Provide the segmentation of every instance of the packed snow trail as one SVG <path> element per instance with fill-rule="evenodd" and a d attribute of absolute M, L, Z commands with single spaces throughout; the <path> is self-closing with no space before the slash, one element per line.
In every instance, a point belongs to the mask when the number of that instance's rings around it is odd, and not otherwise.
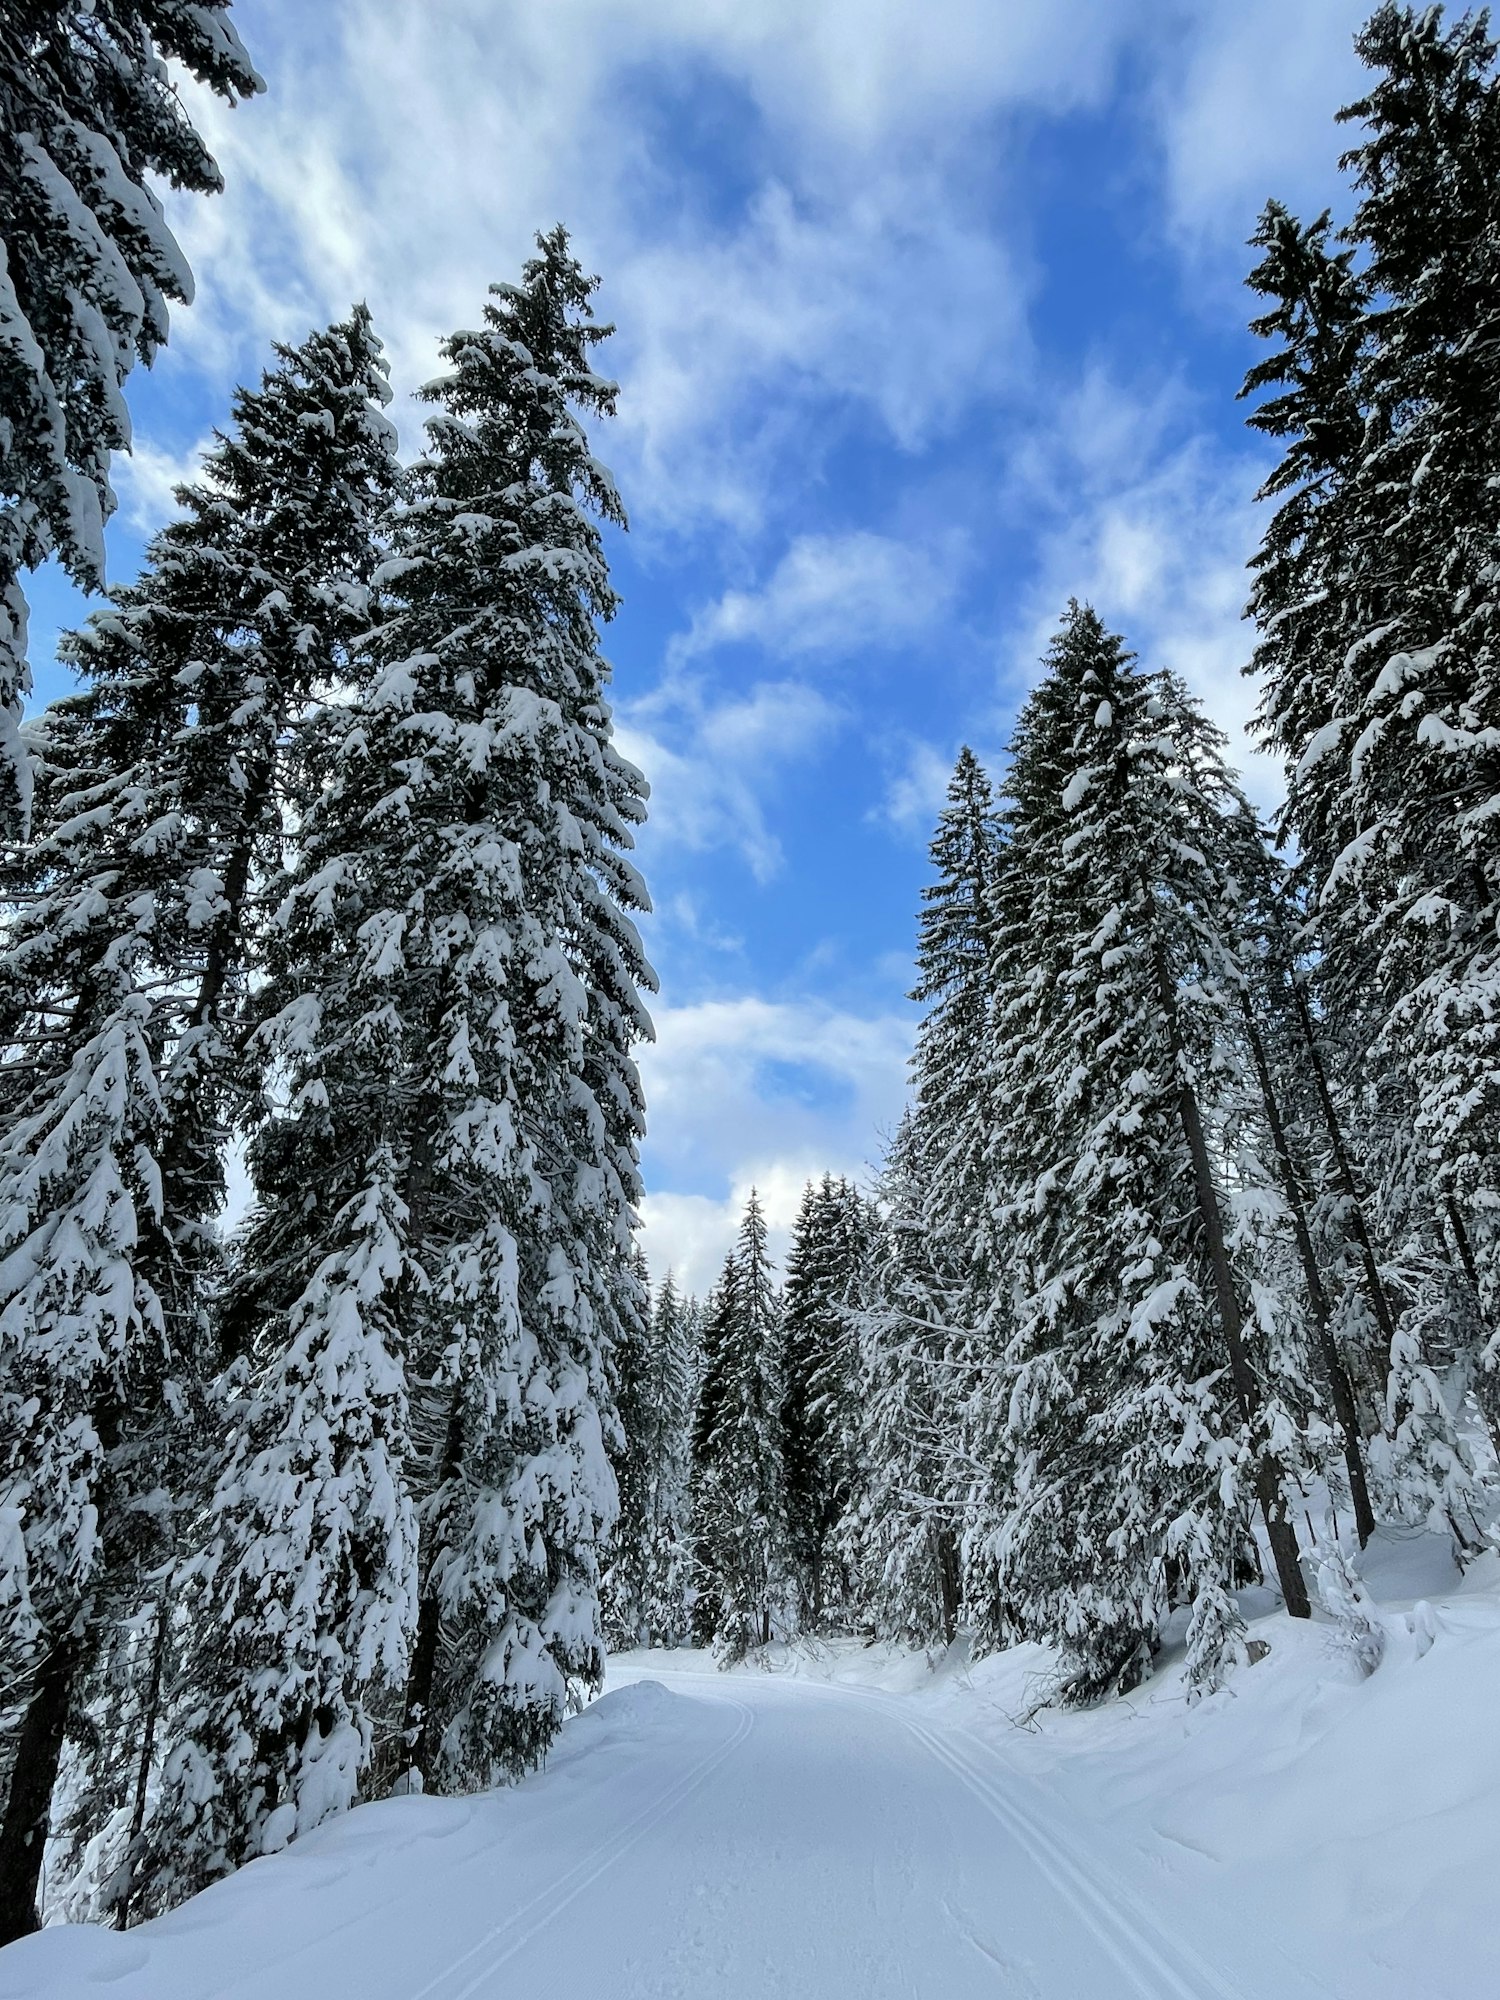
<path fill-rule="evenodd" d="M 468 1800 L 409 1799 L 365 1807 L 209 1891 L 169 1917 L 125 1935 L 89 1928 L 54 1928 L 0 1956 L 3 2000 L 56 2000 L 104 1987 L 121 2000 L 515 2000 L 541 1992 L 594 1993 L 615 2000 L 965 2000 L 1294 2000 L 1319 1992 L 1259 1946 L 1238 1953 L 1231 1972 L 1175 1937 L 1172 1913 L 1124 1892 L 1040 1788 L 960 1728 L 912 1716 L 908 1699 L 768 1675 L 714 1676 L 698 1668 L 618 1687 L 570 1726 L 547 1770 L 518 1788 Z"/>

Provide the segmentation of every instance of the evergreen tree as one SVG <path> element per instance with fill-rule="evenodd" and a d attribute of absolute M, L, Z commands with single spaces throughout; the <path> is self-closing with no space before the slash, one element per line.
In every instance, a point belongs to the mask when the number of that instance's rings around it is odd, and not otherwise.
<path fill-rule="evenodd" d="M 853 1303 L 868 1240 L 862 1202 L 848 1182 L 824 1174 L 821 1183 L 806 1186 L 788 1253 L 783 1297 L 784 1373 L 782 1425 L 788 1544 L 803 1626 L 813 1629 L 844 1597 L 831 1558 L 830 1535 L 849 1501 L 853 1480 L 849 1444 L 857 1375 L 857 1345 L 853 1328 Z"/>
<path fill-rule="evenodd" d="M 655 1324 L 644 1257 L 636 1253 L 636 1273 L 642 1287 L 643 1311 L 628 1322 L 611 1357 L 617 1432 L 611 1455 L 619 1497 L 618 1512 L 601 1590 L 604 1638 L 611 1649 L 625 1649 L 650 1642 L 647 1604 L 651 1563 L 659 1416 L 652 1403 L 656 1385 Z"/>
<path fill-rule="evenodd" d="M 579 415 L 612 413 L 615 388 L 589 368 L 589 351 L 609 330 L 592 322 L 587 279 L 560 228 L 541 238 L 519 284 L 495 286 L 481 326 L 444 343 L 450 372 L 424 392 L 436 408 L 409 502 L 393 521 L 389 613 L 375 636 L 373 695 L 385 721 L 382 893 L 390 910 L 389 948 L 402 962 L 402 1016 L 412 1037 L 411 1118 L 400 1151 L 409 1241 L 431 1288 L 406 1340 L 414 1381 L 412 1475 L 420 1506 L 419 1606 L 405 1721 L 411 1763 L 424 1782 L 453 1790 L 486 1784 L 536 1763 L 559 1726 L 571 1685 L 595 1683 L 602 1668 L 597 1553 L 616 1513 L 615 1483 L 603 1446 L 609 1399 L 605 1358 L 631 1336 L 643 1306 L 631 1259 L 643 1113 L 633 1045 L 650 1030 L 639 992 L 653 983 L 630 916 L 647 898 L 627 853 L 644 810 L 644 780 L 615 751 L 596 624 L 614 612 L 599 523 L 624 524 L 616 489 L 589 449 Z"/>
<path fill-rule="evenodd" d="M 108 1616 L 137 1610 L 145 1569 L 169 1559 L 210 1366 L 204 1315 L 227 1138 L 249 1083 L 238 1047 L 256 928 L 253 883 L 278 860 L 286 793 L 279 762 L 282 737 L 318 680 L 336 676 L 351 633 L 365 622 L 373 522 L 394 484 L 393 433 L 378 408 L 389 396 L 378 344 L 361 309 L 345 324 L 285 349 L 258 391 L 243 391 L 200 480 L 180 493 L 186 515 L 152 540 L 146 571 L 64 647 L 91 681 L 43 718 L 36 836 L 9 870 L 13 907 L 0 983 L 0 1019 L 9 1040 L 36 1052 L 0 1079 L 0 1393 L 15 1418 L 3 1428 L 0 1486 L 20 1509 L 22 1570 L 0 1598 L 6 1666 L 35 1676 L 0 1835 L 0 1880 L 22 1925 L 75 1679 Z"/>
<path fill-rule="evenodd" d="M 656 1297 L 650 1329 L 645 1445 L 649 1473 L 643 1606 L 645 1632 L 648 1644 L 671 1647 L 682 1644 L 686 1635 L 687 1601 L 691 1560 L 691 1532 L 688 1480 L 689 1439 L 696 1367 L 696 1313 L 694 1302 L 679 1296 L 670 1270 Z"/>
<path fill-rule="evenodd" d="M 13 837 L 27 817 L 32 782 L 17 727 L 28 680 L 23 572 L 56 553 L 81 589 L 104 586 L 102 527 L 115 501 L 109 485 L 110 454 L 130 445 L 130 426 L 120 391 L 137 358 L 149 363 L 168 335 L 167 303 L 191 299 L 192 279 L 146 176 L 161 175 L 174 189 L 212 193 L 223 183 L 172 84 L 166 62 L 173 59 L 229 102 L 262 88 L 227 17 L 229 0 L 187 6 L 163 0 L 14 0 L 0 26 L 0 246 L 0 403 L 7 419 L 0 435 L 0 833 Z"/>
<path fill-rule="evenodd" d="M 1343 1123 L 1358 1105 L 1374 1195 L 1358 1226 L 1379 1215 L 1385 1254 L 1361 1241 L 1356 1261 L 1404 1274 L 1383 1308 L 1377 1282 L 1366 1283 L 1390 1371 L 1386 1420 L 1397 1442 L 1389 1496 L 1403 1513 L 1464 1519 L 1473 1485 L 1432 1371 L 1455 1361 L 1497 1419 L 1496 1330 L 1500 1325 L 1489 1218 L 1495 1211 L 1494 937 L 1500 869 L 1493 847 L 1495 668 L 1494 324 L 1500 305 L 1496 163 L 1500 156 L 1500 90 L 1487 18 L 1383 5 L 1356 44 L 1374 79 L 1364 97 L 1339 115 L 1365 129 L 1343 162 L 1361 199 L 1334 252 L 1325 217 L 1307 231 L 1272 204 L 1256 241 L 1265 254 L 1250 281 L 1271 303 L 1254 330 L 1280 344 L 1247 378 L 1247 392 L 1279 388 L 1250 419 L 1285 445 L 1267 491 L 1281 499 L 1260 557 L 1254 598 L 1265 730 L 1290 762 L 1284 828 L 1299 846 L 1299 876 L 1316 925 L 1318 1003 Z"/>
<path fill-rule="evenodd" d="M 1281 1211 L 1256 1150 L 1257 1121 L 1243 1085 L 1250 1066 L 1234 1046 L 1240 986 L 1226 821 L 1246 813 L 1222 763 L 1218 739 L 1170 677 L 1142 674 L 1092 611 L 1074 605 L 1050 651 L 1047 678 L 1022 711 L 1007 786 L 1006 835 L 1030 892 L 1030 1006 L 1008 1024 L 1020 1037 L 1017 1075 L 1050 1080 L 1053 1119 L 1026 1127 L 1008 1205 L 1021 1291 L 1012 1341 L 1008 1426 L 1010 1509 L 994 1553 L 1020 1628 L 1063 1644 L 1074 1698 L 1129 1684 L 1147 1669 L 1161 1619 L 1175 1601 L 1192 1605 L 1188 1653 L 1193 1679 L 1212 1684 L 1241 1648 L 1232 1592 L 1246 1558 L 1252 1498 L 1258 1503 L 1289 1610 L 1308 1613 L 1282 1482 L 1288 1453 L 1315 1464 L 1322 1429 L 1306 1422 L 1310 1393 L 1299 1302 L 1275 1256 Z"/>
<path fill-rule="evenodd" d="M 728 1663 L 785 1631 L 791 1611 L 782 1433 L 784 1324 L 768 1253 L 764 1213 L 752 1188 L 737 1240 L 707 1306 L 703 1332 L 704 1367 L 691 1439 L 697 1635 Z"/>
<path fill-rule="evenodd" d="M 977 1298 L 990 1285 L 982 1264 L 990 1119 L 986 1088 L 991 1002 L 991 960 L 999 834 L 991 783 L 972 751 L 965 747 L 959 755 L 929 851 L 935 879 L 922 890 L 917 980 L 910 997 L 927 1005 L 912 1060 L 916 1115 L 911 1134 L 923 1149 L 922 1179 L 929 1232 L 940 1257 L 972 1284 Z"/>
<path fill-rule="evenodd" d="M 406 1323 L 427 1282 L 411 1251 L 403 1155 L 417 1055 L 404 1005 L 401 913 L 390 892 L 411 885 L 390 863 L 403 824 L 398 721 L 370 699 L 313 710 L 295 733 L 303 810 L 294 864 L 268 935 L 255 1048 L 281 1085 L 264 1099 L 248 1156 L 257 1202 L 236 1251 L 223 1320 L 234 1357 L 223 1388 L 233 1444 L 213 1495 L 189 1601 L 193 1640 L 185 1652 L 161 1794 L 147 1834 L 146 1904 L 161 1909 L 346 1805 L 367 1782 L 376 1724 L 400 1708 L 415 1618 L 415 1525 L 407 1479 Z"/>
<path fill-rule="evenodd" d="M 850 1568 L 862 1578 L 862 1595 L 876 1631 L 885 1637 L 924 1647 L 946 1644 L 954 1638 L 960 1617 L 960 1550 L 963 1531 L 962 1409 L 950 1360 L 956 1339 L 954 1297 L 933 1265 L 923 1192 L 917 1171 L 913 1112 L 908 1112 L 896 1136 L 877 1193 L 879 1221 L 858 1316 L 861 1486 L 838 1527 L 838 1541 Z"/>

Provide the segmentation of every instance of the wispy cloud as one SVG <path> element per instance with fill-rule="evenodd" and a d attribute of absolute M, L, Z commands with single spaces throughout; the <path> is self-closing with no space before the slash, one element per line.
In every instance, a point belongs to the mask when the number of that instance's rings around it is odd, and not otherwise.
<path fill-rule="evenodd" d="M 477 0 L 415 10 L 403 0 L 350 0 L 311 10 L 300 0 L 260 0 L 254 34 L 268 96 L 232 113 L 210 100 L 200 112 L 227 179 L 223 198 L 172 205 L 199 280 L 200 307 L 182 317 L 175 346 L 218 376 L 244 369 L 272 336 L 294 335 L 367 296 L 405 383 L 433 373 L 438 335 L 475 317 L 487 281 L 513 272 L 537 227 L 563 217 L 608 282 L 605 303 L 622 327 L 610 362 L 624 385 L 616 453 L 639 519 L 697 532 L 708 520 L 750 533 L 785 490 L 781 467 L 814 468 L 842 408 L 871 417 L 908 450 L 959 422 L 976 399 L 1029 378 L 1029 268 L 974 171 L 986 126 L 1009 109 L 1065 110 L 1103 96 L 1132 27 L 1129 11 L 1102 0 L 997 9 L 987 0 L 897 0 L 874 11 L 860 1 L 543 0 L 502 8 Z M 661 164 L 653 122 L 663 102 L 691 107 L 706 83 L 744 110 L 744 196 L 725 207 Z"/>
<path fill-rule="evenodd" d="M 881 820 L 908 836 L 928 837 L 943 806 L 955 759 L 926 741 L 907 741 L 902 759 L 888 783 L 879 807 L 870 814 L 871 819 Z"/>
<path fill-rule="evenodd" d="M 739 852 L 758 881 L 768 881 L 782 865 L 782 845 L 768 821 L 768 807 L 788 766 L 817 754 L 835 733 L 842 720 L 840 709 L 820 691 L 794 680 L 757 683 L 745 696 L 722 698 L 700 679 L 675 677 L 650 697 L 625 706 L 616 720 L 620 750 L 645 772 L 652 785 L 651 817 L 646 840 L 653 855 L 699 853 L 724 847 Z"/>
<path fill-rule="evenodd" d="M 1251 587 L 1247 564 L 1261 528 L 1253 498 L 1266 462 L 1254 445 L 1230 449 L 1198 424 L 1199 413 L 1172 382 L 1134 387 L 1096 368 L 1059 407 L 1055 426 L 1016 455 L 1010 505 L 1035 521 L 1034 570 L 1013 625 L 1008 651 L 1010 700 L 1034 677 L 1042 653 L 1069 596 L 1090 600 L 1148 664 L 1169 665 L 1180 673 L 1230 739 L 1231 753 L 1253 797 L 1267 807 L 1281 795 L 1281 767 L 1260 751 L 1248 728 L 1257 693 L 1243 673 L 1253 640 L 1242 613 Z"/>
<path fill-rule="evenodd" d="M 150 533 L 177 511 L 175 488 L 198 478 L 204 453 L 214 440 L 207 434 L 183 452 L 166 451 L 148 440 L 138 440 L 129 454 L 120 454 L 113 463 L 112 478 L 123 519 L 141 533 Z"/>
<path fill-rule="evenodd" d="M 1159 70 L 1154 94 L 1165 161 L 1168 221 L 1189 253 L 1222 267 L 1225 279 L 1236 283 L 1244 265 L 1240 248 L 1268 194 L 1320 206 L 1330 198 L 1339 154 L 1348 142 L 1347 129 L 1334 124 L 1333 111 L 1359 94 L 1363 72 L 1353 52 L 1354 35 L 1373 10 L 1371 0 L 1257 0 L 1253 7 L 1226 7 L 1218 0 L 1198 0 L 1194 33 L 1177 36 Z"/>
<path fill-rule="evenodd" d="M 760 589 L 730 589 L 693 619 L 690 629 L 673 643 L 671 659 L 678 663 L 725 645 L 751 642 L 779 658 L 816 655 L 850 657 L 873 650 L 898 650 L 937 631 L 953 604 L 962 557 L 963 541 L 954 533 L 938 543 L 914 544 L 873 532 L 803 534 L 795 538 Z"/>
<path fill-rule="evenodd" d="M 741 995 L 656 1010 L 657 1042 L 644 1054 L 643 1073 L 651 1109 L 650 1155 L 668 1192 L 649 1197 L 645 1210 L 647 1252 L 658 1274 L 670 1265 L 696 1287 L 709 1282 L 727 1246 L 752 1183 L 763 1196 L 772 1225 L 785 1236 L 805 1180 L 826 1170 L 860 1175 L 901 1112 L 911 1035 L 910 1020 L 896 1013 L 861 1014 L 812 998 L 781 1000 Z"/>

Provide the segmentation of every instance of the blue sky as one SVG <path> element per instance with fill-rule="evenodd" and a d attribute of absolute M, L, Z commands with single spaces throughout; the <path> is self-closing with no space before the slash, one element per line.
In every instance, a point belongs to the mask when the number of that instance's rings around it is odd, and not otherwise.
<path fill-rule="evenodd" d="M 414 449 L 420 420 L 402 396 L 437 370 L 436 337 L 475 318 L 487 282 L 516 272 L 536 228 L 566 221 L 620 330 L 603 355 L 621 384 L 621 418 L 596 444 L 616 472 L 634 525 L 611 549 L 624 608 L 608 637 L 622 738 L 655 787 L 643 858 L 657 907 L 648 938 L 663 984 L 648 1054 L 647 1251 L 699 1287 L 709 1281 L 752 1180 L 783 1232 L 808 1173 L 864 1170 L 899 1115 L 913 1018 L 906 998 L 926 838 L 961 741 L 996 761 L 1047 634 L 1070 593 L 1090 597 L 1148 659 L 1177 665 L 1232 732 L 1250 710 L 1241 609 L 1263 456 L 1233 398 L 1248 356 L 1245 240 L 1268 193 L 1311 211 L 1339 201 L 1333 110 L 1358 87 L 1350 42 L 1365 7 L 1317 0 L 494 0 L 235 0 L 236 23 L 270 88 L 257 102 L 202 113 L 229 186 L 223 198 L 173 208 L 199 287 L 155 370 L 132 381 L 137 452 L 118 466 L 110 571 L 123 580 L 237 381 L 259 370 L 272 337 L 297 337 L 366 296 L 390 350 L 404 444 Z M 33 658 L 40 697 L 59 690 L 51 638 L 82 606 L 51 576 L 33 590 Z M 1269 802 L 1277 773 L 1252 759 L 1250 789 Z"/>

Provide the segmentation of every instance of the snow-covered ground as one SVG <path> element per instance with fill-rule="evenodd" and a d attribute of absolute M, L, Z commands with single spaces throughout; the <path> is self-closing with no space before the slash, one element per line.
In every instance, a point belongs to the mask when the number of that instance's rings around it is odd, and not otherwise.
<path fill-rule="evenodd" d="M 0 1953 L 0 2000 L 57 2000 L 97 1992 L 118 2000 L 499 2000 L 547 1992 L 624 2000 L 869 2000 L 1010 1995 L 1022 2000 L 1306 2000 L 1468 2000 L 1500 1985 L 1492 1902 L 1500 1868 L 1500 1560 L 1492 1556 L 1460 1582 L 1438 1538 L 1386 1539 L 1363 1564 L 1388 1635 L 1384 1661 L 1369 1679 L 1337 1649 L 1331 1627 L 1265 1616 L 1253 1628 L 1272 1650 L 1219 1695 L 1189 1706 L 1171 1656 L 1150 1685 L 1101 1710 L 1018 1725 L 1047 1661 L 1032 1648 L 967 1666 L 959 1648 L 939 1664 L 851 1644 L 786 1655 L 726 1677 L 697 1654 L 634 1654 L 614 1662 L 608 1693 L 569 1726 L 546 1771 L 516 1789 L 467 1801 L 408 1799 L 364 1808 L 129 1935 L 59 1926 Z"/>

